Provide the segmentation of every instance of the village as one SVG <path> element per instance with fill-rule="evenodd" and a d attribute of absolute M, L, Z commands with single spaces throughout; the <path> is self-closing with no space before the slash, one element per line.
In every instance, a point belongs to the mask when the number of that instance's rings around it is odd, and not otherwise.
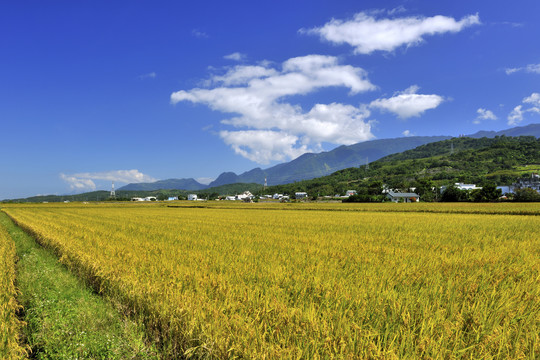
<path fill-rule="evenodd" d="M 317 201 L 341 201 L 357 194 L 357 190 L 347 190 L 344 195 L 340 194 L 320 196 L 317 195 L 310 198 L 307 192 L 296 192 L 292 195 L 276 193 L 257 196 L 247 190 L 239 194 L 222 196 L 214 200 L 219 201 L 240 201 L 247 202 L 270 201 L 287 202 L 292 200 L 299 201 L 304 201 L 308 200 Z M 535 191 L 540 194 L 540 174 L 534 173 L 528 178 L 521 178 L 516 182 L 509 186 L 496 186 L 496 190 L 500 193 L 500 198 L 505 199 L 517 191 L 525 189 L 530 189 Z M 403 192 L 396 189 L 389 189 L 384 186 L 382 193 L 385 197 L 385 201 L 411 203 L 420 201 L 420 196 L 415 192 L 416 188 L 410 188 L 408 192 Z M 481 191 L 482 187 L 472 184 L 461 183 L 457 182 L 450 186 L 441 186 L 439 190 L 439 194 L 443 195 L 447 189 L 451 187 L 462 192 Z M 148 196 L 146 197 L 132 197 L 131 201 L 137 202 L 154 201 L 158 201 L 157 196 Z M 207 197 L 202 196 L 192 193 L 187 195 L 187 201 L 208 201 Z M 164 201 L 175 201 L 181 199 L 177 196 L 170 196 Z"/>

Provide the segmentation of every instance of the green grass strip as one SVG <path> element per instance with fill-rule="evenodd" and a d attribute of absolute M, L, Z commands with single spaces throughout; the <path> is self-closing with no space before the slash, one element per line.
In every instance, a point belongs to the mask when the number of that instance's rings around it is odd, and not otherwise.
<path fill-rule="evenodd" d="M 17 264 L 17 286 L 20 292 L 19 301 L 24 306 L 24 320 L 27 324 L 24 332 L 25 340 L 32 350 L 31 357 L 37 359 L 158 359 L 157 350 L 145 344 L 143 328 L 122 317 L 112 304 L 93 292 L 83 282 L 68 271 L 65 266 L 59 263 L 55 255 L 45 249 L 12 222 L 5 213 L 0 212 L 0 226 L 3 226 L 14 240 L 19 260 Z"/>

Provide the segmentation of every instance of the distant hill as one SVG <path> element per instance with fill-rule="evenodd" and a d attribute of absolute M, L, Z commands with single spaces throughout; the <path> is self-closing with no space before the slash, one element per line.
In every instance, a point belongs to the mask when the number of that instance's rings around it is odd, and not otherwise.
<path fill-rule="evenodd" d="M 264 184 L 265 177 L 269 186 L 285 184 L 325 176 L 339 170 L 351 167 L 358 167 L 368 162 L 372 162 L 392 154 L 398 154 L 408 150 L 414 149 L 422 145 L 451 139 L 451 136 L 415 136 L 390 139 L 384 139 L 368 141 L 346 146 L 340 146 L 328 152 L 314 153 L 307 153 L 289 162 L 279 164 L 266 169 L 262 169 L 258 167 L 238 175 L 233 172 L 225 172 L 221 174 L 212 182 L 208 186 L 200 183 L 193 179 L 174 179 L 162 180 L 152 183 L 128 184 L 118 190 L 149 191 L 161 189 L 178 189 L 196 191 L 229 184 L 242 183 L 251 183 Z M 540 137 L 540 124 L 532 124 L 527 126 L 512 128 L 500 131 L 480 131 L 467 137 L 474 138 L 493 138 L 497 136 L 531 136 Z"/>
<path fill-rule="evenodd" d="M 260 192 L 262 188 L 261 184 L 247 183 L 239 183 L 235 184 L 228 184 L 216 187 L 208 188 L 196 191 L 196 190 L 161 189 L 157 190 L 116 190 L 116 200 L 126 201 L 134 197 L 141 197 L 154 196 L 160 199 L 177 196 L 185 199 L 189 193 L 196 193 L 202 198 L 214 198 L 218 196 L 230 195 L 234 195 L 242 193 L 247 190 L 253 193 Z M 69 195 L 43 195 L 17 199 L 7 199 L 2 201 L 9 202 L 59 202 L 68 201 L 72 202 L 83 201 L 110 201 L 110 191 L 95 191 L 91 192 Z"/>
<path fill-rule="evenodd" d="M 423 137 L 418 136 L 368 141 L 347 146 L 342 146 L 327 152 L 315 153 L 306 153 L 291 161 L 273 166 L 264 170 L 256 168 L 238 175 L 231 172 L 222 173 L 215 181 L 208 186 L 217 186 L 225 184 L 238 182 L 245 183 L 256 183 L 263 184 L 266 176 L 268 185 L 279 185 L 318 177 L 330 174 L 341 169 L 365 164 L 369 161 L 374 161 L 389 154 L 398 153 L 428 143 L 451 138 L 447 136 L 435 136 Z"/>
<path fill-rule="evenodd" d="M 201 190 L 209 187 L 198 182 L 192 178 L 188 178 L 186 179 L 174 179 L 160 180 L 155 182 L 149 183 L 131 183 L 120 188 L 117 190 L 132 191 L 150 191 L 162 189 L 194 190 Z"/>
<path fill-rule="evenodd" d="M 497 135 L 495 138 L 475 138 L 462 137 L 426 144 L 404 152 L 387 156 L 369 164 L 369 166 L 353 167 L 340 170 L 330 175 L 314 179 L 283 185 L 274 186 L 267 189 L 269 193 L 276 192 L 292 194 L 297 191 L 304 191 L 311 195 L 316 194 L 323 195 L 344 194 L 347 189 L 356 190 L 360 193 L 369 193 L 371 189 L 385 184 L 390 188 L 406 189 L 417 186 L 419 181 L 427 181 L 433 187 L 461 182 L 479 184 L 488 181 L 501 185 L 509 185 L 519 178 L 534 172 L 540 172 L 540 139 L 533 136 L 510 137 Z"/>
<path fill-rule="evenodd" d="M 516 127 L 496 132 L 494 131 L 480 131 L 474 134 L 466 136 L 473 138 L 480 138 L 482 137 L 493 138 L 497 136 L 510 136 L 514 137 L 521 136 L 533 136 L 540 139 L 540 124 L 531 124 L 529 125 L 520 127 Z"/>
<path fill-rule="evenodd" d="M 256 168 L 238 175 L 231 172 L 222 173 L 210 186 L 216 186 L 235 182 L 263 184 L 266 176 L 268 185 L 278 185 L 325 176 L 342 169 L 364 165 L 367 161 L 372 162 L 391 154 L 396 154 L 415 148 L 422 145 L 450 139 L 450 136 L 434 136 L 424 137 L 416 136 L 368 141 L 346 146 L 342 146 L 327 152 L 315 153 L 307 153 L 289 162 L 276 165 L 266 169 Z M 533 136 L 540 139 L 540 124 L 532 124 L 525 126 L 512 128 L 500 131 L 481 131 L 466 137 L 475 138 L 494 138 L 498 136 Z"/>

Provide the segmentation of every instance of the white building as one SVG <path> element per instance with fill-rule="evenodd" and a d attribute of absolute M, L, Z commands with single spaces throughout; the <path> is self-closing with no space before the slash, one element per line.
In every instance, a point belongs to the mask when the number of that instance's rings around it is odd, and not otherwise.
<path fill-rule="evenodd" d="M 402 201 L 407 203 L 412 202 L 418 202 L 420 196 L 415 193 L 408 193 L 394 192 L 390 190 L 386 195 L 388 199 L 389 199 L 393 202 L 397 202 Z"/>
<path fill-rule="evenodd" d="M 244 193 L 235 196 L 237 200 L 241 200 L 252 199 L 254 196 L 249 191 L 245 191 Z"/>
<path fill-rule="evenodd" d="M 171 201 L 178 200 L 178 197 L 168 197 L 168 199 L 166 200 Z"/>
<path fill-rule="evenodd" d="M 197 195 L 195 194 L 188 194 L 187 200 L 192 201 L 198 200 L 197 199 Z"/>
<path fill-rule="evenodd" d="M 532 173 L 530 178 L 526 178 L 518 179 L 518 181 L 512 185 L 513 190 L 518 189 L 530 188 L 537 191 L 538 192 L 540 192 L 540 175 L 536 173 Z"/>
<path fill-rule="evenodd" d="M 460 190 L 468 190 L 483 189 L 480 187 L 478 187 L 474 184 L 473 184 L 455 183 L 456 188 Z"/>
<path fill-rule="evenodd" d="M 357 191 L 355 190 L 347 190 L 346 192 L 346 196 L 348 196 L 357 195 Z"/>
<path fill-rule="evenodd" d="M 471 190 L 482 189 L 482 187 L 478 187 L 474 184 L 455 183 L 454 186 L 459 190 Z M 441 195 L 448 187 L 446 186 L 441 186 L 440 191 Z"/>
<path fill-rule="evenodd" d="M 308 194 L 305 192 L 296 192 L 295 194 L 295 198 L 298 199 L 303 199 L 308 197 Z"/>

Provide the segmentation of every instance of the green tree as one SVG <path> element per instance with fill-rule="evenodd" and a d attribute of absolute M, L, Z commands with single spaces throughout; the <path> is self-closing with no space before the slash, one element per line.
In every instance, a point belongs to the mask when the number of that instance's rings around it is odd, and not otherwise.
<path fill-rule="evenodd" d="M 485 183 L 481 190 L 474 191 L 472 195 L 473 201 L 478 202 L 482 202 L 495 201 L 499 199 L 502 195 L 501 189 L 497 189 L 495 184 L 491 183 Z"/>
<path fill-rule="evenodd" d="M 533 189 L 529 188 L 525 188 L 521 189 L 515 190 L 514 201 L 521 202 L 536 202 L 540 201 L 540 193 L 539 193 Z"/>
<path fill-rule="evenodd" d="M 442 202 L 454 202 L 463 201 L 464 197 L 463 191 L 459 190 L 458 188 L 453 185 L 449 186 L 449 188 L 448 186 L 442 194 L 441 199 Z"/>
<path fill-rule="evenodd" d="M 415 193 L 417 193 L 423 201 L 430 202 L 434 201 L 436 197 L 436 193 L 437 189 L 431 178 L 423 178 L 417 180 L 414 184 L 415 189 Z"/>

